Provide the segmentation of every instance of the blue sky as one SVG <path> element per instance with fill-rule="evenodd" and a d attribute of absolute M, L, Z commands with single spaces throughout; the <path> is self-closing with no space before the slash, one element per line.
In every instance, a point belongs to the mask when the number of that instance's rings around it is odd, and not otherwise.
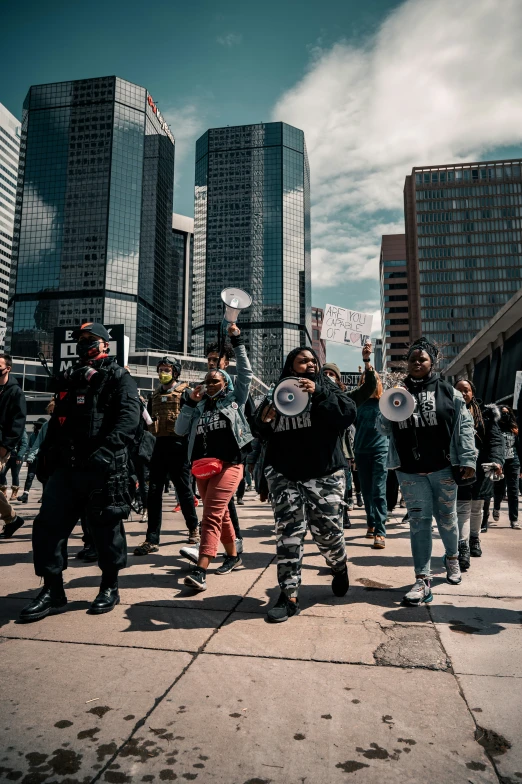
<path fill-rule="evenodd" d="M 89 3 L 25 2 L 2 11 L 4 79 L 0 86 L 0 100 L 17 117 L 30 84 L 115 74 L 148 88 L 176 136 L 175 212 L 193 215 L 194 140 L 208 127 L 283 119 L 305 130 L 312 178 L 313 302 L 322 307 L 326 302 L 376 313 L 379 309 L 377 266 L 380 234 L 403 230 L 402 193 L 404 178 L 413 165 L 522 155 L 522 61 L 519 48 L 522 37 L 522 2 L 503 0 L 500 15 L 497 0 L 476 0 L 472 3 L 449 0 L 366 0 L 266 0 L 260 5 L 233 0 L 187 4 L 176 1 L 93 0 Z M 329 344 L 328 357 L 350 371 L 360 363 L 354 350 Z"/>

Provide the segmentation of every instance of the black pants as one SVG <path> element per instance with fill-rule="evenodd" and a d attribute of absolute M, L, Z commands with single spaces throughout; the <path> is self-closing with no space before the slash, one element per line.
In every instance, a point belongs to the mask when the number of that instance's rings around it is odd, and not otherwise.
<path fill-rule="evenodd" d="M 36 475 L 36 460 L 35 462 L 31 462 L 27 464 L 27 473 L 25 482 L 24 487 L 24 492 L 28 492 L 31 488 L 33 482 Z"/>
<path fill-rule="evenodd" d="M 189 530 L 196 530 L 199 524 L 194 504 L 194 498 L 191 485 L 191 478 L 190 465 L 187 459 L 185 446 L 180 446 L 176 439 L 168 437 L 157 437 L 149 469 L 148 513 L 148 523 L 146 540 L 154 544 L 159 544 L 162 519 L 162 510 L 163 492 L 166 479 L 170 477 L 174 485 L 184 519 Z"/>
<path fill-rule="evenodd" d="M 19 487 L 19 477 L 21 466 L 17 453 L 11 453 L 4 469 L 0 474 L 0 485 L 7 485 L 7 474 L 10 469 L 11 472 L 11 478 L 12 486 Z"/>
<path fill-rule="evenodd" d="M 391 469 L 387 471 L 386 486 L 386 492 L 387 510 L 391 513 L 397 504 L 398 499 L 399 485 L 395 470 Z"/>
<path fill-rule="evenodd" d="M 34 521 L 32 538 L 34 567 L 37 575 L 46 578 L 59 574 L 67 568 L 67 541 L 79 518 L 85 514 L 89 531 L 97 551 L 99 568 L 106 574 L 114 574 L 127 565 L 127 548 L 122 516 L 113 514 L 104 500 L 104 492 L 107 476 L 97 472 L 64 468 L 55 471 L 45 485 L 40 512 Z"/>
<path fill-rule="evenodd" d="M 228 508 L 232 524 L 235 532 L 236 538 L 242 539 L 242 535 L 241 533 L 237 511 L 235 503 L 233 495 L 228 505 Z"/>
<path fill-rule="evenodd" d="M 506 460 L 503 467 L 504 479 L 498 481 L 493 483 L 494 489 L 494 509 L 499 510 L 503 496 L 505 491 L 507 491 L 509 519 L 511 523 L 518 521 L 518 483 L 520 472 L 520 462 L 516 459 L 512 458 Z"/>

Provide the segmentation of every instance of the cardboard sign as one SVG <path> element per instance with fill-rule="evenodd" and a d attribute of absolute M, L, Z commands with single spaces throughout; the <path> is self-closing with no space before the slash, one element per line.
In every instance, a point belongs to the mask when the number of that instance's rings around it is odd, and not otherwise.
<path fill-rule="evenodd" d="M 372 329 L 373 315 L 332 305 L 327 304 L 325 308 L 321 334 L 321 339 L 343 344 L 354 347 L 362 348 L 365 343 L 369 341 Z"/>
<path fill-rule="evenodd" d="M 69 327 L 55 327 L 54 332 L 53 357 L 53 369 L 55 376 L 69 367 L 78 359 L 76 352 L 76 340 L 72 338 L 73 329 Z M 125 360 L 125 355 L 124 324 L 117 325 L 105 325 L 111 337 L 111 341 L 109 343 L 110 355 L 116 358 L 119 365 L 124 366 Z"/>
<path fill-rule="evenodd" d="M 513 404 L 513 408 L 515 412 L 516 412 L 519 405 L 519 401 L 522 384 L 522 371 L 517 371 L 516 374 L 514 391 Z"/>

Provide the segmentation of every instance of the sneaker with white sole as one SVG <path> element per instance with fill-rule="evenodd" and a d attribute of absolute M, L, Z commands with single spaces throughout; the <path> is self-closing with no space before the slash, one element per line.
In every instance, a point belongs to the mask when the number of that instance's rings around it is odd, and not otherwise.
<path fill-rule="evenodd" d="M 196 566 L 184 579 L 184 584 L 193 588 L 197 591 L 201 592 L 207 590 L 206 577 L 206 570 L 200 567 Z"/>
<path fill-rule="evenodd" d="M 180 549 L 180 555 L 188 560 L 193 563 L 197 565 L 199 557 L 199 546 L 195 546 L 191 547 L 189 546 L 185 546 Z"/>
<path fill-rule="evenodd" d="M 223 575 L 227 574 L 234 570 L 239 568 L 242 564 L 242 561 L 239 555 L 234 556 L 226 555 L 222 565 L 216 569 L 216 574 Z"/>
<path fill-rule="evenodd" d="M 443 561 L 446 569 L 446 576 L 447 582 L 453 585 L 459 585 L 462 580 L 462 576 L 459 562 L 458 557 L 449 559 L 445 554 Z"/>
<path fill-rule="evenodd" d="M 511 528 L 514 529 L 521 529 L 521 525 L 517 522 L 519 521 L 512 521 L 510 524 Z"/>
<path fill-rule="evenodd" d="M 428 578 L 418 578 L 416 579 L 415 583 L 409 591 L 403 596 L 403 603 L 408 605 L 415 606 L 424 603 L 429 603 L 432 601 L 433 597 L 431 590 L 431 582 Z"/>

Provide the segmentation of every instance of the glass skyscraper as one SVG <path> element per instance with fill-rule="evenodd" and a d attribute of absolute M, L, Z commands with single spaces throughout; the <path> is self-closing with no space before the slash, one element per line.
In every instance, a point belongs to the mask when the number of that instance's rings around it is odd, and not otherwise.
<path fill-rule="evenodd" d="M 278 379 L 286 352 L 299 345 L 311 345 L 311 276 L 310 187 L 308 159 L 303 131 L 283 123 L 272 123 L 210 129 L 197 141 L 196 149 L 192 348 L 194 355 L 203 353 L 205 345 L 216 338 L 223 314 L 220 292 L 228 286 L 247 290 L 254 303 L 239 316 L 255 374 L 266 382 Z"/>
<path fill-rule="evenodd" d="M 20 143 L 20 122 L 0 103 L 0 349 L 3 349 L 6 330 L 7 311 L 15 216 L 16 194 Z"/>
<path fill-rule="evenodd" d="M 174 138 L 147 90 L 116 77 L 106 77 L 30 87 L 23 106 L 22 134 L 7 334 L 13 355 L 34 356 L 40 351 L 50 355 L 54 326 L 73 326 L 88 320 L 124 324 L 133 349 L 167 349 L 169 344 L 169 305 L 168 282 L 171 260 L 171 232 L 174 162 Z"/>
<path fill-rule="evenodd" d="M 423 334 L 440 345 L 444 355 L 443 366 L 452 360 L 504 305 L 522 285 L 522 163 L 520 159 L 414 168 L 411 175 L 407 176 L 404 190 L 410 331 L 411 340 Z"/>
<path fill-rule="evenodd" d="M 194 220 L 186 216 L 173 213 L 172 218 L 172 262 L 170 276 L 170 333 L 169 350 L 176 353 L 188 354 L 191 350 L 192 300 L 192 273 L 194 229 Z"/>

